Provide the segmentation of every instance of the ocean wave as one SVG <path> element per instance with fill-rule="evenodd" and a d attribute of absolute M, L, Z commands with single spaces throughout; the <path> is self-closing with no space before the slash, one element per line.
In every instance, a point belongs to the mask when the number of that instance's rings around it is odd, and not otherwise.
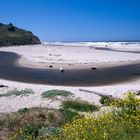
<path fill-rule="evenodd" d="M 46 45 L 61 46 L 90 46 L 88 47 L 93 46 L 95 47 L 98 46 L 96 47 L 101 46 L 115 46 L 130 45 L 140 45 L 140 42 L 44 42 L 42 43 Z"/>

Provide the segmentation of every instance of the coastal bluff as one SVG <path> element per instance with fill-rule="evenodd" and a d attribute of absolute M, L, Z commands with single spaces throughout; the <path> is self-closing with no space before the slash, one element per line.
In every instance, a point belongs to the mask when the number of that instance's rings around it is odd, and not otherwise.
<path fill-rule="evenodd" d="M 11 23 L 10 24 L 6 24 L 0 23 L 0 47 L 5 46 L 23 45 L 37 44 L 41 44 L 41 42 L 38 37 L 33 34 L 32 32 L 24 30 L 25 29 L 21 29 L 15 26 Z"/>

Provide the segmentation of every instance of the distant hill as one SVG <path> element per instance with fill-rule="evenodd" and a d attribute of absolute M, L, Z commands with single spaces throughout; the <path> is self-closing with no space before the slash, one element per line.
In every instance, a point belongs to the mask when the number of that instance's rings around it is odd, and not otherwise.
<path fill-rule="evenodd" d="M 41 43 L 38 37 L 34 35 L 33 34 L 32 32 L 24 30 L 25 29 L 21 29 L 17 27 L 16 27 L 11 23 L 7 25 L 5 24 L 0 23 L 0 46 L 6 46 L 21 45 L 37 44 L 40 44 Z"/>

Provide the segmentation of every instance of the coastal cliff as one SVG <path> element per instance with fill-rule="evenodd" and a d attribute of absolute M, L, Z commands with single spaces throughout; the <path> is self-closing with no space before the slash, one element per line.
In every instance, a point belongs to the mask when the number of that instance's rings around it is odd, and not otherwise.
<path fill-rule="evenodd" d="M 4 24 L 0 23 L 0 46 L 7 46 L 22 45 L 38 44 L 41 44 L 41 42 L 37 36 L 35 36 L 32 32 L 24 30 L 25 29 L 21 29 L 15 26 L 11 23 L 7 25 L 8 24 Z"/>

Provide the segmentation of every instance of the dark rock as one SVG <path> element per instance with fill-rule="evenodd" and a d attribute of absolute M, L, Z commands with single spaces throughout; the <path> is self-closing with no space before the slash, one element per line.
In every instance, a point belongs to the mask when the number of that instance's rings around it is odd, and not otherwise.
<path fill-rule="evenodd" d="M 136 95 L 140 95 L 140 90 L 137 91 L 133 93 Z"/>
<path fill-rule="evenodd" d="M 59 71 L 64 72 L 64 69 L 62 68 L 59 69 L 61 70 Z"/>
<path fill-rule="evenodd" d="M 98 68 L 94 67 L 91 67 L 91 70 L 96 70 Z"/>
<path fill-rule="evenodd" d="M 4 85 L 0 85 L 0 88 L 7 87 L 9 86 Z"/>

